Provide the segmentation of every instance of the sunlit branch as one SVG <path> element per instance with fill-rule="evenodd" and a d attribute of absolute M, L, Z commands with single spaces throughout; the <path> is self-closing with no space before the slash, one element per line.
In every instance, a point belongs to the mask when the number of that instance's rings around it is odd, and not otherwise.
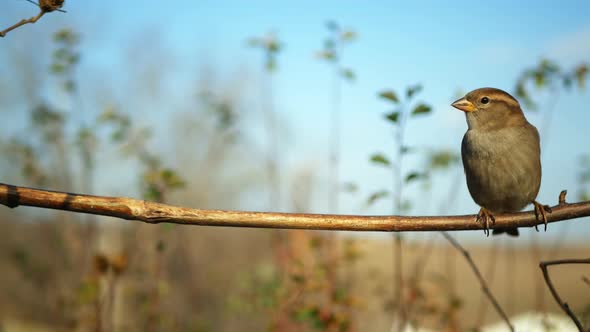
<path fill-rule="evenodd" d="M 123 219 L 136 220 L 154 224 L 169 223 L 193 225 L 267 228 L 352 231 L 381 231 L 388 232 L 482 230 L 482 226 L 475 221 L 475 215 L 447 216 L 372 216 L 284 213 L 239 211 L 207 210 L 181 207 L 122 197 L 114 197 L 96 196 L 36 189 L 5 184 L 0 184 L 0 203 L 9 207 L 30 206 L 115 217 Z M 552 212 L 546 217 L 549 223 L 570 219 L 590 216 L 590 201 L 575 203 L 562 203 L 553 207 Z M 490 228 L 523 227 L 532 227 L 543 222 L 536 219 L 532 211 L 497 215 L 495 224 Z"/>

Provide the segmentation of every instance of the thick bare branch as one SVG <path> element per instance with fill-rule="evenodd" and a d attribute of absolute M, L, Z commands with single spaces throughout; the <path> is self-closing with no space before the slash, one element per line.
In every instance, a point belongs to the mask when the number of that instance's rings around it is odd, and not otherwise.
<path fill-rule="evenodd" d="M 9 207 L 30 206 L 107 216 L 150 223 L 171 223 L 193 225 L 246 227 L 324 230 L 373 231 L 401 232 L 406 231 L 435 231 L 482 230 L 482 226 L 475 222 L 475 215 L 451 216 L 372 216 L 309 214 L 262 212 L 207 210 L 180 207 L 128 198 L 95 196 L 43 190 L 4 184 L 0 184 L 0 203 Z M 590 201 L 570 204 L 566 203 L 553 207 L 553 212 L 547 216 L 548 222 L 554 222 L 586 216 L 590 216 Z M 536 219 L 532 211 L 518 213 L 497 215 L 494 227 L 531 227 L 543 222 Z"/>
<path fill-rule="evenodd" d="M 562 309 L 574 322 L 576 326 L 580 332 L 584 332 L 583 327 L 581 323 L 570 308 L 567 302 L 565 302 L 561 299 L 550 278 L 548 271 L 547 266 L 553 265 L 572 264 L 590 264 L 590 258 L 585 259 L 567 259 L 548 261 L 541 262 L 539 266 L 540 266 L 546 283 L 549 289 L 555 300 Z"/>

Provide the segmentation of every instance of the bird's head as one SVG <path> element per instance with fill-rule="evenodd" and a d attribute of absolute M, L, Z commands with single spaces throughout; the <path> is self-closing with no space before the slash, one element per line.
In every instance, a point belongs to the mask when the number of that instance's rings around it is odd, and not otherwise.
<path fill-rule="evenodd" d="M 452 104 L 453 107 L 465 112 L 469 129 L 490 130 L 500 129 L 505 127 L 521 125 L 527 122 L 517 100 L 506 92 L 499 89 L 491 88 L 481 88 L 472 91 Z"/>

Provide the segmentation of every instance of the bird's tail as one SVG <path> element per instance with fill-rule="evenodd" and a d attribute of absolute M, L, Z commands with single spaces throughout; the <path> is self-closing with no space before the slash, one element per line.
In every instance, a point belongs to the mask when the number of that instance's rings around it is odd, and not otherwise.
<path fill-rule="evenodd" d="M 498 235 L 504 233 L 505 233 L 511 236 L 518 237 L 519 235 L 519 233 L 518 228 L 495 228 L 497 229 L 493 229 L 492 235 Z"/>

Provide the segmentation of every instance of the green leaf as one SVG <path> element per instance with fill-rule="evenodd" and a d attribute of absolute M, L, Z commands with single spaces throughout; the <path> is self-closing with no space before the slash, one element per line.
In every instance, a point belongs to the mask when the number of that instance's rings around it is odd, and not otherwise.
<path fill-rule="evenodd" d="M 387 90 L 379 93 L 379 97 L 390 101 L 396 104 L 399 103 L 399 100 L 396 93 L 392 90 Z"/>
<path fill-rule="evenodd" d="M 459 161 L 459 156 L 451 151 L 447 150 L 443 150 L 439 151 L 435 151 L 429 155 L 429 169 L 445 169 Z"/>
<path fill-rule="evenodd" d="M 258 38 L 250 38 L 249 40 L 248 38 L 247 45 L 250 47 L 260 47 L 258 46 L 262 45 L 262 41 Z"/>
<path fill-rule="evenodd" d="M 378 200 L 386 197 L 390 195 L 390 192 L 386 190 L 380 190 L 382 191 L 373 192 L 375 193 L 371 194 L 367 200 L 367 205 L 369 205 L 369 206 L 373 204 Z"/>
<path fill-rule="evenodd" d="M 63 83 L 63 87 L 66 92 L 70 92 L 70 93 L 75 91 L 76 89 L 76 85 L 74 81 L 68 79 Z"/>
<path fill-rule="evenodd" d="M 423 103 L 420 103 L 414 108 L 411 114 L 413 115 L 426 114 L 430 113 L 432 109 L 431 108 L 430 106 Z"/>
<path fill-rule="evenodd" d="M 451 298 L 449 300 L 450 307 L 454 309 L 460 309 L 463 305 L 463 301 L 457 296 L 451 296 Z"/>
<path fill-rule="evenodd" d="M 331 62 L 336 60 L 336 53 L 330 50 L 325 50 L 317 53 L 317 56 L 321 59 Z"/>
<path fill-rule="evenodd" d="M 80 38 L 78 34 L 77 34 L 71 30 L 66 28 L 58 31 L 54 34 L 54 41 L 59 42 L 70 45 L 74 45 L 74 44 L 78 43 Z"/>
<path fill-rule="evenodd" d="M 403 154 L 405 154 L 413 151 L 414 149 L 407 146 L 402 146 L 400 149 L 400 153 Z"/>
<path fill-rule="evenodd" d="M 427 178 L 427 174 L 423 173 L 415 172 L 411 172 L 406 176 L 405 181 L 407 183 L 409 183 L 413 181 Z"/>
<path fill-rule="evenodd" d="M 66 69 L 65 65 L 58 63 L 53 63 L 50 68 L 51 72 L 57 74 L 63 73 Z"/>
<path fill-rule="evenodd" d="M 265 67 L 268 72 L 272 72 L 276 71 L 277 66 L 276 61 L 274 57 L 268 57 L 266 63 L 265 62 Z"/>
<path fill-rule="evenodd" d="M 291 280 L 298 284 L 301 284 L 305 282 L 305 276 L 301 274 L 292 274 L 291 276 Z"/>
<path fill-rule="evenodd" d="M 357 192 L 358 190 L 359 189 L 357 184 L 351 182 L 347 182 L 342 185 L 342 191 L 346 192 L 351 193 Z"/>
<path fill-rule="evenodd" d="M 549 75 L 552 74 L 558 73 L 560 70 L 559 66 L 554 62 L 550 60 L 544 59 L 540 63 L 539 67 L 539 71 L 541 71 Z"/>
<path fill-rule="evenodd" d="M 370 161 L 373 163 L 378 164 L 385 166 L 391 166 L 391 163 L 387 157 L 380 153 L 375 153 L 370 157 Z"/>
<path fill-rule="evenodd" d="M 160 176 L 164 183 L 170 188 L 181 188 L 185 186 L 185 183 L 183 179 L 179 176 L 177 172 L 171 169 L 164 169 L 160 171 Z"/>
<path fill-rule="evenodd" d="M 266 48 L 269 53 L 273 54 L 277 53 L 282 49 L 282 45 L 278 40 L 274 39 L 271 39 L 267 44 Z"/>
<path fill-rule="evenodd" d="M 156 250 L 157 252 L 161 252 L 165 251 L 166 247 L 166 245 L 163 240 L 159 240 L 156 244 Z"/>
<path fill-rule="evenodd" d="M 563 84 L 566 89 L 572 88 L 571 87 L 573 83 L 572 77 L 568 76 L 564 76 L 563 79 Z"/>
<path fill-rule="evenodd" d="M 537 72 L 534 74 L 535 84 L 537 87 L 538 88 L 545 86 L 546 82 L 546 77 L 544 72 Z"/>
<path fill-rule="evenodd" d="M 342 32 L 340 36 L 341 40 L 345 41 L 346 42 L 350 42 L 356 39 L 357 35 L 355 31 L 350 30 L 346 30 Z"/>
<path fill-rule="evenodd" d="M 326 24 L 326 28 L 331 31 L 335 31 L 339 30 L 339 25 L 334 21 L 327 21 Z"/>
<path fill-rule="evenodd" d="M 406 93 L 407 98 L 410 99 L 422 90 L 422 86 L 419 84 L 415 84 L 417 85 L 410 86 L 407 88 Z"/>
<path fill-rule="evenodd" d="M 331 38 L 329 38 L 324 41 L 324 50 L 329 51 L 333 51 L 335 47 L 335 43 L 333 39 Z"/>
<path fill-rule="evenodd" d="M 350 81 L 354 81 L 356 79 L 356 75 L 355 74 L 352 70 L 347 68 L 343 68 L 341 71 L 341 76 Z"/>
<path fill-rule="evenodd" d="M 580 173 L 579 178 L 581 183 L 586 183 L 590 182 L 590 169 L 589 169 Z"/>
<path fill-rule="evenodd" d="M 584 65 L 580 65 L 576 70 L 575 74 L 578 84 L 579 88 L 583 89 L 585 86 L 585 82 L 588 71 L 588 66 Z"/>
<path fill-rule="evenodd" d="M 525 80 L 521 78 L 517 83 L 515 90 L 516 90 L 515 93 L 518 98 L 526 105 L 529 110 L 535 110 L 536 106 L 536 105 L 531 98 L 525 86 Z"/>
<path fill-rule="evenodd" d="M 399 119 L 400 113 L 399 111 L 394 111 L 387 114 L 385 114 L 385 118 L 389 120 L 390 122 L 394 123 L 398 123 Z"/>
<path fill-rule="evenodd" d="M 412 205 L 411 201 L 407 200 L 404 200 L 401 205 L 400 207 L 400 211 L 401 213 L 405 213 L 409 212 L 412 207 Z M 401 235 L 400 233 L 399 235 Z"/>

